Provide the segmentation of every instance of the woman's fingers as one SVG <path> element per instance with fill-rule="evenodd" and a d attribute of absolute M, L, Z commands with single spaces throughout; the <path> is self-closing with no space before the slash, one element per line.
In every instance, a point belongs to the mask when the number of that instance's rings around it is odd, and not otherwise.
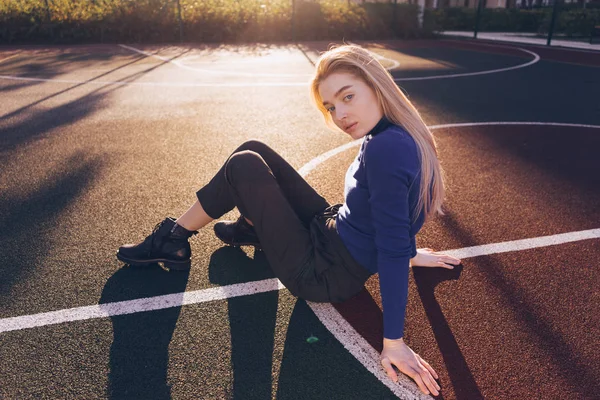
<path fill-rule="evenodd" d="M 429 389 L 429 384 L 428 380 L 427 383 L 424 378 L 421 374 L 417 369 L 411 369 L 409 376 L 415 381 L 423 393 L 428 394 L 431 392 L 437 395 L 435 390 Z"/>
<path fill-rule="evenodd" d="M 439 379 L 439 377 L 438 375 L 428 362 L 427 362 L 419 356 L 419 360 L 429 371 L 435 379 Z"/>
<path fill-rule="evenodd" d="M 439 387 L 427 369 L 419 365 L 415 371 L 414 369 L 415 376 L 414 380 L 424 392 L 425 394 L 429 394 L 429 392 L 436 396 L 439 394 Z"/>
<path fill-rule="evenodd" d="M 431 392 L 435 395 L 439 394 L 440 387 L 439 386 L 433 377 L 429 370 L 424 367 L 422 367 L 421 374 L 422 377 L 427 386 Z"/>
<path fill-rule="evenodd" d="M 391 378 L 394 382 L 398 382 L 398 377 L 395 371 L 392 366 L 391 361 L 386 357 L 381 360 L 382 367 L 383 366 L 385 371 L 389 378 Z"/>
<path fill-rule="evenodd" d="M 446 263 L 439 261 L 436 263 L 444 268 L 451 269 L 455 268 L 454 267 L 454 266 L 446 264 Z"/>
<path fill-rule="evenodd" d="M 461 263 L 461 260 L 450 256 L 445 256 L 444 259 L 444 261 L 448 263 L 457 265 Z"/>

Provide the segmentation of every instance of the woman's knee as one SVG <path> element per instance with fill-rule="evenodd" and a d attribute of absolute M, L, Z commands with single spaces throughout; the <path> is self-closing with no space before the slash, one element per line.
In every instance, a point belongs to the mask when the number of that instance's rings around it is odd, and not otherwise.
<path fill-rule="evenodd" d="M 227 161 L 225 171 L 227 179 L 231 185 L 238 180 L 246 180 L 251 179 L 261 172 L 270 170 L 267 165 L 259 153 L 251 150 L 242 150 L 231 155 Z"/>
<path fill-rule="evenodd" d="M 270 150 L 269 146 L 268 146 L 264 143 L 260 141 L 255 139 L 251 139 L 251 140 L 246 141 L 236 149 L 236 152 L 241 151 L 248 150 L 253 151 L 259 154 L 262 154 L 266 149 Z"/>

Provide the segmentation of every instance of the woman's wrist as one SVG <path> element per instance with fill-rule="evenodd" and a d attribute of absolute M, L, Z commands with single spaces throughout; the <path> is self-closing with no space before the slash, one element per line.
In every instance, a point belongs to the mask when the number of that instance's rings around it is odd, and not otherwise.
<path fill-rule="evenodd" d="M 392 339 L 386 338 L 384 337 L 383 341 L 384 347 L 386 344 L 390 345 L 402 343 L 404 343 L 403 338 L 403 337 L 396 339 Z"/>

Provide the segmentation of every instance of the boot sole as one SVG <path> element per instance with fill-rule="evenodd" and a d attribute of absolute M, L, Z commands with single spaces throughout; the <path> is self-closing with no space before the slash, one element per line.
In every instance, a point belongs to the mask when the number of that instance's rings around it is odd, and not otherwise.
<path fill-rule="evenodd" d="M 154 263 L 163 263 L 165 267 L 171 270 L 185 271 L 191 269 L 191 259 L 187 260 L 179 261 L 170 260 L 162 258 L 151 259 L 137 260 L 128 258 L 123 256 L 117 252 L 116 257 L 121 261 L 127 264 L 134 266 L 144 267 Z"/>
<path fill-rule="evenodd" d="M 256 249 L 254 250 L 262 250 L 262 248 L 260 244 L 258 244 L 251 242 L 240 242 L 238 243 L 228 242 L 222 239 L 217 235 L 218 238 L 224 243 L 230 246 L 235 247 L 248 246 L 252 246 Z"/>

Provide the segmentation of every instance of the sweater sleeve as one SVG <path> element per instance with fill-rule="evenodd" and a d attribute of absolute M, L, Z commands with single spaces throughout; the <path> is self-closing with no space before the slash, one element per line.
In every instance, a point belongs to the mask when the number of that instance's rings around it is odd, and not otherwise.
<path fill-rule="evenodd" d="M 377 268 L 379 275 L 381 296 L 383 305 L 384 337 L 390 339 L 397 339 L 403 337 L 405 312 L 408 298 L 408 282 L 409 262 L 414 253 L 415 243 L 410 237 L 409 186 L 414 174 L 416 156 L 414 146 L 410 146 L 410 139 L 400 133 L 394 133 L 373 137 L 365 152 L 365 166 L 369 192 L 369 200 L 375 233 L 375 243 L 377 251 Z"/>

